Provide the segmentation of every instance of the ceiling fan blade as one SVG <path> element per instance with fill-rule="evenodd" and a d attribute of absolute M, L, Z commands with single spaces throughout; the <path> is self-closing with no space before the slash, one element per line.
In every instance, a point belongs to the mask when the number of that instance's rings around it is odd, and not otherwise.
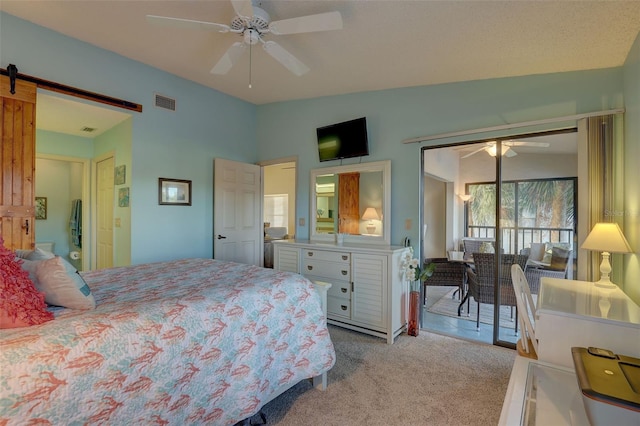
<path fill-rule="evenodd" d="M 216 31 L 224 33 L 230 30 L 229 26 L 222 24 L 200 21 L 177 18 L 151 15 L 147 15 L 146 18 L 149 23 L 157 25 L 170 26 L 175 28 L 192 29 L 201 30 Z"/>
<path fill-rule="evenodd" d="M 230 70 L 240 57 L 244 51 L 246 47 L 245 43 L 239 42 L 235 42 L 225 53 L 218 61 L 214 67 L 209 71 L 213 74 L 226 74 Z"/>
<path fill-rule="evenodd" d="M 268 41 L 263 44 L 264 50 L 270 55 L 284 66 L 290 71 L 297 76 L 300 76 L 306 73 L 310 70 L 306 65 L 299 60 L 277 43 L 272 41 Z"/>
<path fill-rule="evenodd" d="M 343 29 L 343 24 L 340 12 L 330 12 L 293 18 L 271 22 L 268 27 L 271 33 L 278 35 L 323 31 Z"/>
<path fill-rule="evenodd" d="M 469 153 L 459 158 L 463 159 L 467 158 L 475 154 L 484 150 L 485 150 L 486 146 L 483 146 L 483 147 L 476 149 L 476 150 Z"/>
<path fill-rule="evenodd" d="M 236 15 L 249 18 L 253 17 L 253 7 L 252 0 L 231 0 L 232 5 Z"/>

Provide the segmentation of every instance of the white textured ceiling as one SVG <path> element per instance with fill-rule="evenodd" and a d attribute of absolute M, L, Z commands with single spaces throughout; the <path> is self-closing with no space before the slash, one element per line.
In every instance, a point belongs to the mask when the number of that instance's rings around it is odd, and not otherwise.
<path fill-rule="evenodd" d="M 38 92 L 36 107 L 36 125 L 37 129 L 89 138 L 94 138 L 130 117 L 130 114 L 119 110 L 110 109 L 57 96 L 45 94 Z"/>
<path fill-rule="evenodd" d="M 80 0 L 74 1 L 0 0 L 0 8 L 10 14 L 256 104 L 374 90 L 513 76 L 615 67 L 622 65 L 640 28 L 640 1 L 415 1 L 397 0 L 375 1 L 266 0 L 257 2 L 276 20 L 336 10 L 343 14 L 344 30 L 281 36 L 268 35 L 267 39 L 276 40 L 311 68 L 309 73 L 297 78 L 260 49 L 253 49 L 251 75 L 253 88 L 249 88 L 249 56 L 247 52 L 226 76 L 212 75 L 209 71 L 218 59 L 239 36 L 235 35 L 153 26 L 146 22 L 145 15 L 153 14 L 229 24 L 234 14 L 229 0 L 187 1 L 126 1 Z M 23 70 L 26 74 L 37 75 L 37 70 Z"/>

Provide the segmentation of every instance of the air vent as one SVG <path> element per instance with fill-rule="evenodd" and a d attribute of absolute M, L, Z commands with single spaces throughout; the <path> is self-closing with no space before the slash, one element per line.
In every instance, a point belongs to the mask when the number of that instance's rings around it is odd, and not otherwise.
<path fill-rule="evenodd" d="M 91 133 L 96 131 L 97 130 L 96 128 L 88 127 L 82 127 L 80 130 L 83 132 Z"/>
<path fill-rule="evenodd" d="M 173 111 L 177 110 L 176 109 L 176 100 L 156 93 L 155 96 L 155 106 L 161 108 Z"/>

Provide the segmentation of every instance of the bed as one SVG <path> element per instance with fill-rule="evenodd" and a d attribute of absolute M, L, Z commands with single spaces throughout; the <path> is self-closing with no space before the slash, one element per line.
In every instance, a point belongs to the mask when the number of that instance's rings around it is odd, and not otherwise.
<path fill-rule="evenodd" d="M 232 424 L 256 414 L 264 404 L 303 379 L 316 378 L 316 383 L 326 383 L 326 372 L 335 364 L 335 352 L 327 329 L 320 296 L 310 281 L 299 275 L 240 264 L 209 259 L 186 259 L 93 271 L 82 274 L 96 300 L 96 308 L 89 311 L 54 308 L 55 319 L 44 324 L 23 328 L 0 330 L 0 425 L 51 424 Z"/>

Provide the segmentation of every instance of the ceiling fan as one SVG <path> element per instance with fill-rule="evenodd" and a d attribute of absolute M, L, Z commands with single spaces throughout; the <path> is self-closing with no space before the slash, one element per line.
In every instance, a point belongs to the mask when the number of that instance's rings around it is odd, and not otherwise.
<path fill-rule="evenodd" d="M 230 0 L 236 15 L 229 25 L 170 17 L 147 15 L 147 21 L 151 23 L 189 29 L 216 31 L 223 33 L 234 33 L 242 36 L 242 41 L 233 43 L 210 71 L 214 74 L 227 74 L 247 48 L 260 43 L 265 51 L 296 76 L 301 76 L 309 71 L 308 67 L 279 44 L 270 40 L 266 41 L 262 38 L 267 34 L 284 35 L 342 29 L 342 21 L 341 14 L 336 11 L 304 16 L 276 21 L 271 21 L 268 13 L 260 7 L 256 6 L 252 0 Z"/>
<path fill-rule="evenodd" d="M 517 155 L 517 152 L 512 148 L 518 146 L 535 147 L 539 147 L 544 148 L 549 147 L 549 143 L 543 142 L 532 142 L 508 140 L 509 141 L 502 141 L 502 155 L 508 157 L 513 157 Z M 473 155 L 482 151 L 486 151 L 490 155 L 494 157 L 496 156 L 497 144 L 494 140 L 489 142 L 486 142 L 483 146 L 459 158 L 464 159 L 470 157 Z"/>

